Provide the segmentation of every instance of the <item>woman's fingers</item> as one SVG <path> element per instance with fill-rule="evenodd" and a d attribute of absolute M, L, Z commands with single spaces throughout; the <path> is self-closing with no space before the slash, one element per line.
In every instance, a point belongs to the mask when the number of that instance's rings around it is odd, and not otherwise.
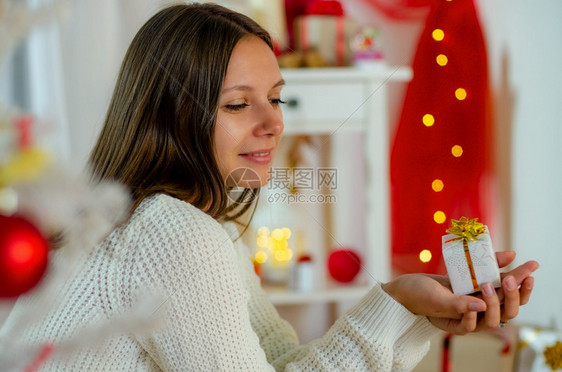
<path fill-rule="evenodd" d="M 478 322 L 478 313 L 476 312 L 468 312 L 464 314 L 463 314 L 462 320 L 460 321 L 456 330 L 458 332 L 455 334 L 465 334 L 471 332 L 472 332 L 476 329 Z"/>
<path fill-rule="evenodd" d="M 463 316 L 457 319 L 437 317 L 428 317 L 431 323 L 438 328 L 452 334 L 459 335 L 463 335 L 475 331 L 477 327 L 478 323 L 478 312 L 468 312 L 461 315 Z"/>
<path fill-rule="evenodd" d="M 501 274 L 502 282 L 507 276 L 512 276 L 516 282 L 517 286 L 522 286 L 521 291 L 525 290 L 526 302 L 519 303 L 522 305 L 528 302 L 529 297 L 533 287 L 533 282 L 527 283 L 527 287 L 524 288 L 522 285 L 523 282 L 530 277 L 532 273 L 538 269 L 539 265 L 536 261 L 529 261 L 525 263 L 508 272 Z M 504 303 L 505 299 L 504 287 L 498 289 L 497 294 L 499 298 L 501 303 Z M 520 293 L 521 298 L 524 293 Z"/>
<path fill-rule="evenodd" d="M 520 289 L 520 305 L 524 305 L 527 304 L 530 298 L 534 285 L 534 279 L 532 276 L 528 276 L 522 283 Z"/>
<path fill-rule="evenodd" d="M 537 270 L 539 266 L 538 262 L 534 261 L 528 261 L 523 264 L 508 272 L 502 274 L 502 278 L 503 277 L 510 275 L 514 277 L 518 285 L 522 283 L 524 279 L 530 276 L 533 272 Z"/>
<path fill-rule="evenodd" d="M 535 261 L 529 261 L 501 275 L 503 284 L 496 290 L 491 283 L 485 283 L 481 285 L 481 294 L 469 296 L 447 296 L 452 294 L 449 289 L 446 296 L 440 291 L 429 291 L 428 301 L 434 305 L 439 304 L 441 306 L 430 306 L 434 311 L 428 311 L 429 317 L 433 324 L 444 330 L 456 334 L 465 334 L 473 331 L 496 328 L 502 322 L 506 322 L 518 315 L 520 306 L 528 303 L 534 284 L 534 279 L 531 275 L 540 265 Z M 515 252 L 498 252 L 497 257 L 499 266 L 504 267 L 512 263 L 515 257 Z M 449 288 L 447 278 L 431 278 L 441 284 L 441 289 Z M 433 298 L 434 294 L 438 298 Z"/>
<path fill-rule="evenodd" d="M 500 302 L 495 290 L 491 283 L 484 283 L 481 288 L 482 290 L 482 299 L 486 302 L 487 308 L 482 321 L 482 325 L 488 328 L 493 328 L 497 327 L 501 319 Z"/>
<path fill-rule="evenodd" d="M 502 252 L 497 252 L 496 255 L 497 260 L 498 264 L 499 267 L 502 268 L 507 266 L 514 261 L 516 254 L 514 251 L 504 251 Z"/>
<path fill-rule="evenodd" d="M 502 282 L 502 287 L 504 295 L 504 299 L 503 308 L 501 319 L 504 322 L 514 318 L 518 315 L 520 303 L 520 292 L 515 278 L 510 275 L 504 278 Z"/>
<path fill-rule="evenodd" d="M 436 316 L 449 318 L 454 319 L 462 319 L 464 315 L 470 312 L 474 312 L 476 313 L 486 311 L 487 306 L 486 302 L 481 299 L 471 296 L 466 295 L 464 296 L 452 296 L 447 306 L 443 306 L 443 308 L 448 310 L 445 312 L 435 312 L 430 316 Z"/>

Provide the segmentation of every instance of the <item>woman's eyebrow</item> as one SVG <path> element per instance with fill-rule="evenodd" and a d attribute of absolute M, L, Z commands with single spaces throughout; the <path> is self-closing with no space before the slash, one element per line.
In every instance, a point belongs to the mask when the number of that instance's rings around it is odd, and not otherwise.
<path fill-rule="evenodd" d="M 284 86 L 286 83 L 284 79 L 280 79 L 272 88 L 275 88 L 280 86 Z"/>
<path fill-rule="evenodd" d="M 222 93 L 224 93 L 235 90 L 244 91 L 252 91 L 253 87 L 246 85 L 242 84 L 238 84 L 230 87 L 228 87 L 222 90 Z M 281 79 L 271 87 L 273 88 L 271 89 L 281 86 L 285 85 L 285 83 L 284 79 Z"/>

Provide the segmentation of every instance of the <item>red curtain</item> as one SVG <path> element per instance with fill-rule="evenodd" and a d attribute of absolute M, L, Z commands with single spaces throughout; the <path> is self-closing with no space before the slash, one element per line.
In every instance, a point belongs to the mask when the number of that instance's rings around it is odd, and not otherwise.
<path fill-rule="evenodd" d="M 439 0 L 359 0 L 374 7 L 379 11 L 383 13 L 388 17 L 395 19 L 405 19 L 416 18 L 425 15 L 428 7 L 436 3 Z"/>
<path fill-rule="evenodd" d="M 475 7 L 472 0 L 434 1 L 426 21 L 413 62 L 414 76 L 407 89 L 403 108 L 391 151 L 392 266 L 396 273 L 414 272 L 445 273 L 441 252 L 441 239 L 452 218 L 477 217 L 486 224 L 490 206 L 486 197 L 491 166 L 490 147 L 491 142 L 489 112 L 487 58 L 485 46 Z M 424 250 L 426 259 L 430 251 L 432 259 L 423 263 L 419 253 Z M 373 3 L 388 3 L 381 0 L 369 0 Z"/>

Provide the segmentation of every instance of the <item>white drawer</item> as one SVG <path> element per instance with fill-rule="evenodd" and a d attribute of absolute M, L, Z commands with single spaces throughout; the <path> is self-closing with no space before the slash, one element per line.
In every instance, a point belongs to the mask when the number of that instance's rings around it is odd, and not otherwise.
<path fill-rule="evenodd" d="M 286 131 L 291 132 L 308 131 L 312 132 L 319 131 L 330 131 L 341 127 L 362 125 L 364 117 L 365 85 L 357 82 L 349 83 L 301 83 L 293 84 L 289 83 L 283 88 L 282 99 L 288 103 L 283 106 L 283 112 Z"/>

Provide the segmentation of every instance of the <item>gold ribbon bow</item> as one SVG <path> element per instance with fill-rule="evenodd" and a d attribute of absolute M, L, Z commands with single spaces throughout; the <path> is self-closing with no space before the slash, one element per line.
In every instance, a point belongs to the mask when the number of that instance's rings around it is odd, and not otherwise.
<path fill-rule="evenodd" d="M 478 218 L 471 219 L 464 217 L 462 217 L 458 220 L 451 219 L 451 227 L 445 231 L 469 240 L 476 240 L 477 236 L 485 232 L 485 227 L 483 223 L 478 222 Z"/>

